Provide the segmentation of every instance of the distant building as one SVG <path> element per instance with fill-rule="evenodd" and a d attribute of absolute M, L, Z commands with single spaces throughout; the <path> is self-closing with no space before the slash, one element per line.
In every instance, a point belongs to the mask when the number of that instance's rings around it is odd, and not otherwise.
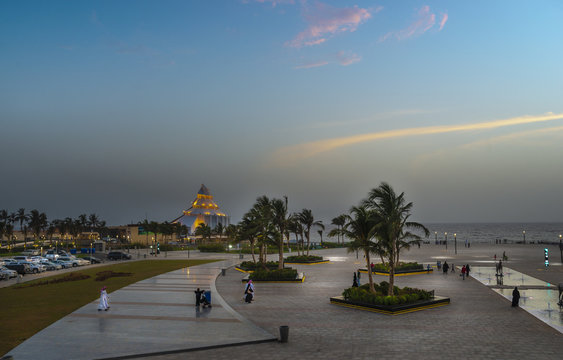
<path fill-rule="evenodd" d="M 192 202 L 191 207 L 183 211 L 183 215 L 173 220 L 172 223 L 178 222 L 188 227 L 190 235 L 194 233 L 199 224 L 204 223 L 212 229 L 214 229 L 219 223 L 226 227 L 230 222 L 230 217 L 220 210 L 218 205 L 215 202 L 207 187 L 202 184 L 200 190 L 198 191 L 196 199 Z"/>

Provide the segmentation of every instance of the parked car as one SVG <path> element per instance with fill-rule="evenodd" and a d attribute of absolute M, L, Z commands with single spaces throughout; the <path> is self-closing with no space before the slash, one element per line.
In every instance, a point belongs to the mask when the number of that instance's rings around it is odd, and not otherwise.
<path fill-rule="evenodd" d="M 113 251 L 108 253 L 108 259 L 111 260 L 122 260 L 131 259 L 131 255 L 120 251 Z"/>
<path fill-rule="evenodd" d="M 40 254 L 39 250 L 33 249 L 27 249 L 22 252 L 22 255 L 27 256 L 35 256 Z"/>
<path fill-rule="evenodd" d="M 51 261 L 55 264 L 57 264 L 59 265 L 64 269 L 73 267 L 73 263 L 72 262 L 64 261 L 59 259 L 57 260 Z"/>
<path fill-rule="evenodd" d="M 60 255 L 58 254 L 57 253 L 55 250 L 51 249 L 52 250 L 48 250 L 45 256 L 45 258 L 52 260 L 57 260 Z"/>
<path fill-rule="evenodd" d="M 74 257 L 66 256 L 60 256 L 59 259 L 60 260 L 67 262 L 72 264 L 72 267 L 82 266 L 83 264 Z"/>
<path fill-rule="evenodd" d="M 27 256 L 19 255 L 18 256 L 14 256 L 13 259 L 18 262 L 27 261 L 31 261 L 31 257 Z"/>
<path fill-rule="evenodd" d="M 17 271 L 11 270 L 7 268 L 2 266 L 1 268 L 0 266 L 0 274 L 2 274 L 6 275 L 6 279 L 17 277 Z"/>
<path fill-rule="evenodd" d="M 31 270 L 27 264 L 23 263 L 12 262 L 10 263 L 5 265 L 6 268 L 16 271 L 19 274 L 24 275 L 31 272 Z"/>
<path fill-rule="evenodd" d="M 87 256 L 82 258 L 82 259 L 89 260 L 91 264 L 95 264 L 102 263 L 102 260 L 96 257 L 92 256 Z"/>
<path fill-rule="evenodd" d="M 18 263 L 29 265 L 28 266 L 29 268 L 29 273 L 33 273 L 35 274 L 46 271 L 46 267 L 43 265 L 38 263 L 30 262 L 24 262 L 22 261 Z"/>
<path fill-rule="evenodd" d="M 45 266 L 47 271 L 59 270 L 62 269 L 62 265 L 58 264 L 48 261 L 41 261 L 40 264 Z"/>
<path fill-rule="evenodd" d="M 80 266 L 89 265 L 92 263 L 88 260 L 83 258 L 77 257 L 76 259 L 79 263 Z"/>

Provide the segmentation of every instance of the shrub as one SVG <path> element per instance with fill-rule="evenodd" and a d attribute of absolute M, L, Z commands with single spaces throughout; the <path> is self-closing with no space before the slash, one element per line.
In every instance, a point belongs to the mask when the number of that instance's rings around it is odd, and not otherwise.
<path fill-rule="evenodd" d="M 133 274 L 131 273 L 119 272 L 107 271 L 104 271 L 96 273 L 96 277 L 95 280 L 98 281 L 103 281 L 109 278 L 114 277 L 119 277 L 130 276 Z"/>
<path fill-rule="evenodd" d="M 290 256 L 285 259 L 285 261 L 290 262 L 304 263 L 314 261 L 322 261 L 323 257 L 322 256 L 308 255 L 301 255 L 299 256 Z"/>
<path fill-rule="evenodd" d="M 265 264 L 259 262 L 247 261 L 243 261 L 239 266 L 239 268 L 249 271 L 253 271 L 256 269 L 263 269 L 264 264 L 265 265 L 267 269 L 269 269 L 273 270 L 278 268 L 279 264 L 277 261 L 270 261 L 265 263 Z"/>
<path fill-rule="evenodd" d="M 248 277 L 252 280 L 273 281 L 286 281 L 295 280 L 297 277 L 297 270 L 290 268 L 286 268 L 282 269 L 270 270 L 257 269 Z"/>
<path fill-rule="evenodd" d="M 225 246 L 222 244 L 202 244 L 198 246 L 198 250 L 201 252 L 224 252 L 225 250 Z"/>
<path fill-rule="evenodd" d="M 50 280 L 45 280 L 22 285 L 15 287 L 15 289 L 19 289 L 23 288 L 39 286 L 58 283 L 73 281 L 77 281 L 86 279 L 90 278 L 90 276 L 79 272 L 73 272 L 66 275 L 66 276 Z"/>
<path fill-rule="evenodd" d="M 426 300 L 432 298 L 432 293 L 424 290 L 407 287 L 403 288 L 394 287 L 394 296 L 388 296 L 387 293 L 389 285 L 385 280 L 379 284 L 373 284 L 376 291 L 374 294 L 369 289 L 369 284 L 365 284 L 359 287 L 352 287 L 344 290 L 342 295 L 346 300 L 375 305 L 392 305 L 412 303 L 422 299 Z"/>
<path fill-rule="evenodd" d="M 412 262 L 408 263 L 399 263 L 399 264 L 395 266 L 395 272 L 413 270 L 421 270 L 423 269 L 423 265 L 416 262 Z M 372 271 L 385 272 L 389 272 L 390 270 L 389 266 L 388 264 L 376 263 L 377 264 L 373 264 Z"/>

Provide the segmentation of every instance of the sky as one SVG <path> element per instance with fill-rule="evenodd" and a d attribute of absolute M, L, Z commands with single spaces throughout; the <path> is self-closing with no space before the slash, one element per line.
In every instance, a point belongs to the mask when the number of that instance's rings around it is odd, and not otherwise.
<path fill-rule="evenodd" d="M 563 3 L 559 1 L 357 1 L 265 0 L 185 1 L 0 1 L 0 210 L 37 209 L 52 219 L 95 213 L 112 226 L 145 220 L 171 221 L 190 205 L 202 183 L 208 187 L 219 205 L 236 224 L 259 196 L 288 197 L 290 212 L 311 209 L 316 219 L 328 222 L 358 203 L 384 180 L 414 204 L 411 219 L 421 222 L 563 222 Z"/>

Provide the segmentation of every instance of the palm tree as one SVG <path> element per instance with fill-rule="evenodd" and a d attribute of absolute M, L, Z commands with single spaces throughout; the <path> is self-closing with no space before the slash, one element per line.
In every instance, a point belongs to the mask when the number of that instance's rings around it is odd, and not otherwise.
<path fill-rule="evenodd" d="M 322 221 L 315 221 L 311 210 L 309 209 L 303 209 L 299 215 L 300 222 L 303 224 L 304 228 L 304 233 L 307 240 L 307 256 L 309 256 L 310 240 L 310 233 L 311 227 L 316 226 L 321 227 L 319 228 L 324 229 L 324 224 L 323 226 Z"/>
<path fill-rule="evenodd" d="M 4 235 L 6 231 L 6 226 L 9 225 L 5 223 L 0 221 L 0 243 L 4 243 L 3 242 Z"/>
<path fill-rule="evenodd" d="M 218 223 L 214 229 L 213 229 L 212 233 L 218 236 L 219 237 L 219 241 L 221 241 L 222 237 L 225 232 L 225 228 L 222 223 Z"/>
<path fill-rule="evenodd" d="M 225 229 L 225 233 L 227 237 L 231 242 L 235 242 L 237 239 L 238 234 L 239 232 L 239 228 L 237 225 L 233 224 L 229 224 Z"/>
<path fill-rule="evenodd" d="M 36 243 L 41 232 L 42 224 L 42 217 L 38 210 L 34 209 L 30 211 L 29 223 L 30 227 L 33 233 L 35 243 Z"/>
<path fill-rule="evenodd" d="M 2 227 L 2 231 L 0 233 L 0 240 L 3 240 L 5 228 L 6 225 L 9 217 L 7 210 L 1 210 L 0 213 L 0 223 Z"/>
<path fill-rule="evenodd" d="M 427 238 L 429 234 L 428 229 L 420 223 L 408 221 L 413 206 L 412 202 L 407 203 L 404 198 L 404 193 L 397 195 L 389 184 L 382 182 L 379 187 L 371 190 L 367 199 L 363 201 L 363 204 L 375 213 L 380 220 L 378 228 L 377 235 L 387 250 L 388 261 L 390 270 L 389 275 L 389 288 L 388 295 L 393 296 L 395 266 L 399 263 L 399 254 L 401 248 L 408 248 L 411 244 L 419 242 L 422 237 L 409 231 L 408 229 L 422 230 Z"/>
<path fill-rule="evenodd" d="M 299 244 L 299 234 L 301 234 L 303 230 L 302 231 L 302 226 L 299 220 L 298 214 L 293 213 L 289 218 L 288 221 L 288 230 L 291 232 L 295 234 L 296 242 L 297 255 L 300 255 Z"/>
<path fill-rule="evenodd" d="M 27 234 L 27 230 L 24 231 L 24 223 L 26 223 L 29 221 L 29 217 L 30 216 L 25 213 L 25 208 L 20 208 L 16 213 L 16 215 L 14 219 L 19 222 L 20 226 L 20 230 L 24 235 L 24 247 L 26 243 Z"/>
<path fill-rule="evenodd" d="M 337 226 L 337 230 L 341 230 L 344 225 L 346 220 L 345 215 L 340 215 L 332 219 L 331 224 Z M 334 237 L 332 236 L 337 235 L 337 243 L 340 243 L 340 236 L 341 232 L 340 231 L 332 232 L 332 230 L 329 234 L 329 237 Z M 342 239 L 342 242 L 344 242 L 344 239 Z"/>
<path fill-rule="evenodd" d="M 0 223 L 0 228 L 3 224 L 4 226 L 4 232 L 8 237 L 8 243 L 10 251 L 11 252 L 13 237 L 14 228 L 13 224 L 9 223 L 5 224 Z"/>
<path fill-rule="evenodd" d="M 258 227 L 255 221 L 253 212 L 249 211 L 243 216 L 242 221 L 238 224 L 239 230 L 239 237 L 240 235 L 239 241 L 248 240 L 250 245 L 252 259 L 255 264 L 256 260 L 254 252 L 256 241 L 258 237 Z"/>
<path fill-rule="evenodd" d="M 278 248 L 278 254 L 279 258 L 278 265 L 278 269 L 283 269 L 283 259 L 284 241 L 283 237 L 286 232 L 286 228 L 288 224 L 287 213 L 287 197 L 285 197 L 285 201 L 280 199 L 272 199 L 270 203 L 272 216 L 272 220 L 273 224 L 277 229 L 277 234 L 275 241 Z M 289 244 L 289 238 L 288 241 Z"/>
<path fill-rule="evenodd" d="M 212 233 L 212 231 L 210 227 L 204 223 L 200 223 L 197 227 L 195 231 L 195 235 L 198 236 L 202 236 L 203 239 L 207 239 L 209 241 L 211 237 Z"/>
<path fill-rule="evenodd" d="M 357 207 L 352 207 L 350 211 L 351 216 L 346 214 L 345 219 L 345 223 L 343 227 L 340 231 L 342 236 L 346 236 L 351 240 L 348 244 L 348 252 L 359 251 L 363 251 L 365 256 L 366 264 L 368 271 L 369 286 L 371 291 L 375 292 L 372 273 L 370 255 L 378 250 L 376 244 L 373 240 L 375 239 L 380 221 L 376 213 L 370 210 L 365 206 L 361 206 Z"/>
<path fill-rule="evenodd" d="M 319 234 L 321 240 L 320 243 L 322 246 L 323 242 L 323 229 L 319 229 L 318 231 L 317 229 L 317 233 Z"/>
<path fill-rule="evenodd" d="M 150 224 L 147 219 L 146 219 L 141 222 L 138 222 L 138 226 L 139 224 L 143 229 L 144 232 L 146 236 L 146 241 L 147 247 L 149 244 L 149 230 Z"/>

